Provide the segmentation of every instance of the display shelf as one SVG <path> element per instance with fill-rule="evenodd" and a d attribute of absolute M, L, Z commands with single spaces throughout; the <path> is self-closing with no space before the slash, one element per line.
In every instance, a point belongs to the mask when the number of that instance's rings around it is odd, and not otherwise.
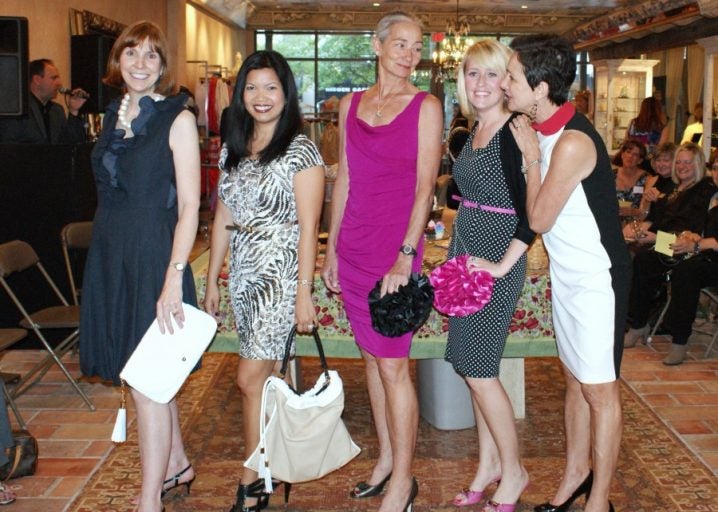
<path fill-rule="evenodd" d="M 610 153 L 620 148 L 631 120 L 637 116 L 643 99 L 652 94 L 653 68 L 659 61 L 647 59 L 611 59 L 594 62 L 595 72 L 595 87 L 594 124 Z"/>

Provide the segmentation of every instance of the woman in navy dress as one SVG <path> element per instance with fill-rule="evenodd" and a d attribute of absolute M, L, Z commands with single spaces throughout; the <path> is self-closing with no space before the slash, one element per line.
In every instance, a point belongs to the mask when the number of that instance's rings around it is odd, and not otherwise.
<path fill-rule="evenodd" d="M 101 377 L 119 384 L 119 373 L 152 322 L 157 319 L 162 332 L 175 330 L 170 317 L 181 328 L 184 321 L 182 302 L 196 305 L 193 277 L 187 263 L 195 239 L 198 223 L 200 162 L 197 130 L 194 116 L 185 107 L 186 96 L 169 96 L 174 90 L 173 78 L 168 68 L 166 40 L 158 27 L 150 22 L 142 21 L 129 26 L 117 39 L 110 54 L 105 82 L 126 89 L 123 99 L 108 106 L 102 134 L 93 150 L 92 159 L 98 194 L 98 206 L 94 220 L 93 236 L 84 277 L 80 335 L 81 367 L 84 375 Z M 184 484 L 188 492 L 195 475 L 185 453 L 181 435 L 176 398 L 165 404 L 157 403 L 133 389 L 132 394 L 136 409 L 142 468 L 142 485 L 138 512 L 157 512 L 162 510 L 161 497 L 168 489 Z"/>

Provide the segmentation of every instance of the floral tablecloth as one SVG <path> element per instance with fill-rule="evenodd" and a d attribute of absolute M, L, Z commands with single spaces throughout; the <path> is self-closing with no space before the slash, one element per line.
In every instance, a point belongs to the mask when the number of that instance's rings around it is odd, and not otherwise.
<path fill-rule="evenodd" d="M 551 316 L 550 283 L 547 271 L 528 273 L 522 293 L 510 324 L 505 357 L 543 356 L 556 354 Z M 341 296 L 327 290 L 317 271 L 315 278 L 314 302 L 321 327 L 319 331 L 327 356 L 355 357 L 359 355 L 354 343 L 347 343 L 353 341 L 353 334 L 345 313 Z M 433 309 L 426 323 L 416 332 L 412 349 L 412 358 L 442 357 L 448 329 L 448 319 Z M 228 296 L 228 271 L 226 262 L 219 279 L 221 299 L 218 333 L 210 348 L 213 351 L 237 351 L 238 342 L 234 325 L 234 317 Z M 446 251 L 444 244 L 428 242 L 425 247 L 424 271 L 428 272 L 445 259 Z M 192 264 L 199 301 L 203 300 L 207 274 L 208 253 L 204 253 Z M 313 352 L 311 337 L 298 341 L 298 353 Z M 317 270 L 322 266 L 322 256 L 317 261 Z"/>

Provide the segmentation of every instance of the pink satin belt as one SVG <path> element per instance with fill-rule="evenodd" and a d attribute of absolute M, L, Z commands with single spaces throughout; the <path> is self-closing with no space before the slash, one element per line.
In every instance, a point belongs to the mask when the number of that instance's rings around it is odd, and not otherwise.
<path fill-rule="evenodd" d="M 515 215 L 516 211 L 513 209 L 497 207 L 486 205 L 480 205 L 473 201 L 467 200 L 461 197 L 462 196 L 452 195 L 452 199 L 459 201 L 464 207 L 471 208 L 478 208 L 484 211 L 496 213 L 508 214 Z"/>

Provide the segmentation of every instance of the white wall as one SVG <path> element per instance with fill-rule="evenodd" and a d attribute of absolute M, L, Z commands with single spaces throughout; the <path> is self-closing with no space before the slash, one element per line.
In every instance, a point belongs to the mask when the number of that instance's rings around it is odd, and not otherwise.
<path fill-rule="evenodd" d="M 0 0 L 0 16 L 16 16 L 28 18 L 29 59 L 48 58 L 55 62 L 66 86 L 70 86 L 70 9 L 87 10 L 124 24 L 129 24 L 140 19 L 147 19 L 156 23 L 165 31 L 167 23 L 167 0 Z"/>
<path fill-rule="evenodd" d="M 28 19 L 29 59 L 48 58 L 54 61 L 60 71 L 64 86 L 71 86 L 70 40 L 70 10 L 87 10 L 126 25 L 145 18 L 159 25 L 167 36 L 175 63 L 178 82 L 193 89 L 199 72 L 198 66 L 185 64 L 184 60 L 206 60 L 213 64 L 220 64 L 232 69 L 236 51 L 245 55 L 246 31 L 210 16 L 181 0 L 0 0 L 0 16 L 24 17 Z"/>
<path fill-rule="evenodd" d="M 201 60 L 213 65 L 218 65 L 228 68 L 230 79 L 234 80 L 239 66 L 235 67 L 235 59 L 238 52 L 242 57 L 246 56 L 245 39 L 246 35 L 245 31 L 206 14 L 189 3 L 186 6 L 186 60 Z M 204 75 L 204 67 L 197 64 L 186 64 L 187 86 L 193 91 L 199 77 Z"/>

